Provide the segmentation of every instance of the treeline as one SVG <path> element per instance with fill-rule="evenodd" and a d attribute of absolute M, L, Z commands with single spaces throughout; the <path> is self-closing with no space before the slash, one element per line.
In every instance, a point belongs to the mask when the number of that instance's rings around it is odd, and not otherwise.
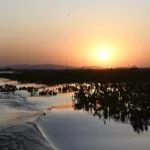
<path fill-rule="evenodd" d="M 47 84 L 49 85 L 54 84 L 73 83 L 94 82 L 99 82 L 103 83 L 108 82 L 150 82 L 150 69 L 103 69 L 99 70 L 85 69 L 76 69 L 74 70 L 18 70 L 11 74 L 3 73 L 5 74 L 0 74 L 0 77 L 6 78 L 19 81 L 19 82 L 26 83 L 26 82 Z"/>

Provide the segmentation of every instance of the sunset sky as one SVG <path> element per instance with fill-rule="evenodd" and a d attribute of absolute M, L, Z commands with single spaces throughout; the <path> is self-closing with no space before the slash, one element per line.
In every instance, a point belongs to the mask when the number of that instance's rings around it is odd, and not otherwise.
<path fill-rule="evenodd" d="M 150 0 L 0 0 L 0 65 L 13 64 L 59 64 L 77 66 L 90 66 L 113 67 L 125 67 L 135 65 L 142 67 L 150 66 Z"/>

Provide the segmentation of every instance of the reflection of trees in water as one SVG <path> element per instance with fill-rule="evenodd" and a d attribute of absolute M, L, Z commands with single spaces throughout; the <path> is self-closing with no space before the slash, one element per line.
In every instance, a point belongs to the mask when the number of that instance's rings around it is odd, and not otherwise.
<path fill-rule="evenodd" d="M 14 85 L 9 84 L 5 84 L 7 85 L 0 86 L 0 92 L 12 92 L 14 93 L 16 91 L 28 91 L 31 95 L 32 96 L 37 96 L 35 95 L 44 96 L 56 96 L 57 94 L 66 93 L 73 92 L 77 92 L 78 90 L 78 84 L 66 84 L 60 85 L 56 87 L 50 86 L 49 88 L 41 87 L 34 87 L 32 86 L 28 87 L 22 86 L 24 87 L 18 87 Z"/>
<path fill-rule="evenodd" d="M 147 131 L 150 118 L 150 84 L 148 83 L 113 83 L 109 84 L 91 83 L 92 84 L 82 85 L 80 86 L 80 90 L 75 95 L 75 109 L 84 109 L 84 110 L 92 112 L 94 116 L 98 116 L 100 118 L 104 119 L 104 123 L 105 123 L 107 119 L 111 118 L 115 120 L 115 121 L 119 121 L 125 123 L 130 123 L 132 126 L 135 132 L 139 133 L 142 131 Z"/>

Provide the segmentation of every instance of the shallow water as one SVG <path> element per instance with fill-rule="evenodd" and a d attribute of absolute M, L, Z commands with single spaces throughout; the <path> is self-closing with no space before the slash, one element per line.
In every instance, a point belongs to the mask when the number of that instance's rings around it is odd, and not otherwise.
<path fill-rule="evenodd" d="M 7 149 L 22 150 L 48 150 L 52 149 L 57 150 L 110 150 L 124 150 L 128 149 L 135 150 L 148 150 L 150 145 L 149 140 L 150 136 L 150 132 L 145 132 L 138 134 L 134 131 L 130 124 L 124 124 L 117 122 L 112 121 L 114 120 L 107 121 L 105 125 L 103 120 L 99 120 L 98 117 L 94 117 L 86 112 L 69 110 L 57 110 L 47 111 L 47 116 L 42 116 L 43 110 L 53 105 L 64 104 L 70 103 L 72 94 L 73 93 L 60 95 L 53 97 L 28 97 L 29 95 L 25 93 L 20 92 L 20 93 L 11 94 L 5 93 L 0 93 L 0 132 L 0 150 Z"/>
<path fill-rule="evenodd" d="M 28 97 L 28 93 L 20 91 L 22 92 L 10 93 L 0 93 L 0 150 L 5 149 L 26 149 L 39 150 L 52 149 L 57 150 L 57 149 L 53 144 L 47 135 L 44 131 L 42 125 L 43 127 L 42 119 L 43 121 L 47 118 L 41 114 L 43 114 L 43 110 L 55 104 L 68 103 L 71 99 L 71 95 L 60 95 L 56 97 Z"/>
<path fill-rule="evenodd" d="M 112 120 L 111 120 L 104 125 L 104 123 L 101 119 L 101 121 L 96 117 L 94 117 L 89 114 L 81 112 L 65 111 L 54 111 L 49 113 L 45 121 L 41 120 L 40 122 L 43 126 L 44 130 L 58 148 L 62 150 L 101 150 L 99 149 L 106 150 L 125 150 L 129 149 L 134 150 L 148 150 L 150 145 L 149 140 L 150 136 L 150 132 L 146 132 L 140 135 L 137 135 L 129 124 L 125 124 L 117 123 Z"/>
<path fill-rule="evenodd" d="M 55 96 L 49 97 L 51 96 L 44 96 L 46 97 L 41 96 L 40 98 L 40 96 L 34 97 L 28 97 L 28 102 L 29 100 L 30 104 L 39 109 L 45 109 L 51 106 L 58 105 L 62 105 L 69 104 L 73 101 L 72 100 L 73 93 L 66 93 L 68 94 L 63 94 Z"/>

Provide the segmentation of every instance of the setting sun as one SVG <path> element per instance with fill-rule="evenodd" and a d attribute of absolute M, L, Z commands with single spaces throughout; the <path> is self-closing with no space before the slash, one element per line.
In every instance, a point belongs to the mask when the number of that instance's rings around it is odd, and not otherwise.
<path fill-rule="evenodd" d="M 96 61 L 98 62 L 103 66 L 108 66 L 113 60 L 113 54 L 112 56 L 113 52 L 113 48 L 111 46 L 105 45 L 104 46 L 100 46 L 95 49 L 95 53 Z"/>
<path fill-rule="evenodd" d="M 99 59 L 103 61 L 108 61 L 110 58 L 110 54 L 108 50 L 107 49 L 103 49 L 99 51 L 97 55 L 98 55 Z"/>
<path fill-rule="evenodd" d="M 91 61 L 91 63 L 95 64 L 96 66 L 100 66 L 105 68 L 114 66 L 114 65 L 117 61 L 118 57 L 117 58 L 118 54 L 118 49 L 119 49 L 117 44 L 116 43 L 112 43 L 111 41 L 106 42 L 101 41 L 101 42 L 94 43 L 94 42 L 90 45 L 88 45 L 89 53 L 88 53 L 89 55 L 88 56 Z"/>
<path fill-rule="evenodd" d="M 121 43 L 110 40 L 106 40 L 108 41 L 96 41 L 95 43 L 95 41 L 90 44 L 86 45 L 89 47 L 86 49 L 90 49 L 88 51 L 89 56 L 88 54 L 89 59 L 93 65 L 98 66 L 104 68 L 111 68 L 117 65 L 118 59 L 119 61 L 120 49 L 121 49 L 120 44 Z"/>

